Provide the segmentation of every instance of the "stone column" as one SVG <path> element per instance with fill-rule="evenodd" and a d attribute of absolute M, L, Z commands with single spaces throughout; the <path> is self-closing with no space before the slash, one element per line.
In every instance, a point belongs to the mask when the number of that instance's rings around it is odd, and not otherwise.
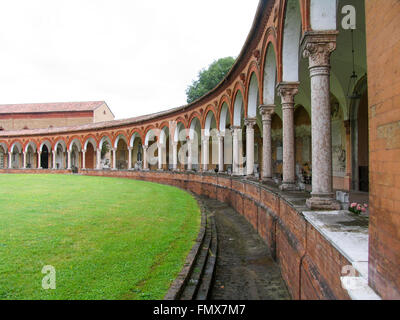
<path fill-rule="evenodd" d="M 241 128 L 236 126 L 232 126 L 234 127 L 231 127 L 232 133 L 233 153 L 233 159 L 232 172 L 234 175 L 238 175 L 239 173 L 239 136 Z"/>
<path fill-rule="evenodd" d="M 347 120 L 343 122 L 345 127 L 346 133 L 346 173 L 344 185 L 344 188 L 349 191 L 351 190 L 352 178 L 352 158 L 351 137 L 351 127 L 350 120 Z"/>
<path fill-rule="evenodd" d="M 203 171 L 206 172 L 208 171 L 209 155 L 209 136 L 203 136 L 202 139 L 203 158 Z"/>
<path fill-rule="evenodd" d="M 9 168 L 10 169 L 12 169 L 12 154 L 10 151 L 8 154 Z"/>
<path fill-rule="evenodd" d="M 272 148 L 271 129 L 272 115 L 275 109 L 275 105 L 261 105 L 259 108 L 262 117 L 263 127 L 263 155 L 262 178 L 263 181 L 272 181 L 273 174 L 272 169 Z"/>
<path fill-rule="evenodd" d="M 157 143 L 158 151 L 158 170 L 161 171 L 163 170 L 162 163 L 163 165 L 163 144 L 161 143 Z"/>
<path fill-rule="evenodd" d="M 23 152 L 23 169 L 26 169 L 26 152 Z"/>
<path fill-rule="evenodd" d="M 86 151 L 84 150 L 82 150 L 82 169 L 86 169 Z"/>
<path fill-rule="evenodd" d="M 96 163 L 97 161 L 96 169 L 99 170 L 101 169 L 101 149 L 96 149 Z"/>
<path fill-rule="evenodd" d="M 133 148 L 132 147 L 128 147 L 128 170 L 131 170 L 132 168 L 132 152 Z"/>
<path fill-rule="evenodd" d="M 68 164 L 67 169 L 70 170 L 71 170 L 72 166 L 71 165 L 71 152 L 69 149 L 67 152 L 68 160 Z"/>
<path fill-rule="evenodd" d="M 192 170 L 193 158 L 193 151 L 192 153 L 193 142 L 189 137 L 187 141 L 188 147 L 188 159 L 187 170 L 190 171 Z"/>
<path fill-rule="evenodd" d="M 246 175 L 249 176 L 253 176 L 254 174 L 254 127 L 256 124 L 256 119 L 247 119 L 245 120 L 246 132 Z"/>
<path fill-rule="evenodd" d="M 40 169 L 41 169 L 41 151 L 38 151 L 37 153 L 38 157 L 37 162 L 38 160 L 37 164 L 37 168 Z"/>
<path fill-rule="evenodd" d="M 117 170 L 116 163 L 116 150 L 117 152 L 116 148 L 112 148 L 112 155 L 113 159 L 112 164 L 112 170 Z"/>
<path fill-rule="evenodd" d="M 53 157 L 53 170 L 56 170 L 56 151 L 54 150 L 52 151 Z"/>
<path fill-rule="evenodd" d="M 175 170 L 175 172 L 178 168 L 178 142 L 174 142 L 176 141 L 172 142 L 173 154 L 173 170 Z"/>
<path fill-rule="evenodd" d="M 331 126 L 330 89 L 330 55 L 336 48 L 336 43 L 337 31 L 309 32 L 304 35 L 302 42 L 303 56 L 309 59 L 309 65 L 311 84 L 312 145 L 312 198 L 307 200 L 307 205 L 310 209 L 333 210 L 340 210 L 340 205 L 334 198 L 332 183 L 332 149 Z"/>
<path fill-rule="evenodd" d="M 144 145 L 143 146 L 143 170 L 149 170 L 148 165 L 147 156 L 147 152 L 149 147 Z"/>
<path fill-rule="evenodd" d="M 222 133 L 219 133 L 218 136 L 218 171 L 221 172 L 219 173 L 224 172 L 224 137 Z"/>
<path fill-rule="evenodd" d="M 282 103 L 283 123 L 283 181 L 280 187 L 281 190 L 290 191 L 296 190 L 295 179 L 295 148 L 294 141 L 295 143 L 294 128 L 294 97 L 298 92 L 299 82 L 283 82 L 278 85 L 278 92 L 281 98 Z"/>

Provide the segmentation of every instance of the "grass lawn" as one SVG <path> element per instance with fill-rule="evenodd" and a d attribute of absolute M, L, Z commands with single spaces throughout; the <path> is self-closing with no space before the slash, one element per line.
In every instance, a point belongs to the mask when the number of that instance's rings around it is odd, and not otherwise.
<path fill-rule="evenodd" d="M 0 175 L 0 299 L 162 299 L 171 284 L 182 268 L 186 257 L 196 239 L 200 224 L 200 210 L 195 200 L 187 193 L 177 188 L 144 182 L 125 179 L 61 175 Z M 42 285 L 42 268 L 48 264 L 56 269 L 56 290 L 43 290 Z"/>

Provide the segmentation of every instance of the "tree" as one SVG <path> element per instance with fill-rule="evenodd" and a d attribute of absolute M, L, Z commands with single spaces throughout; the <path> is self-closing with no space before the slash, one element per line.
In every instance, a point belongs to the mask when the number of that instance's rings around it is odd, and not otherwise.
<path fill-rule="evenodd" d="M 187 103 L 190 103 L 198 99 L 203 96 L 218 85 L 219 82 L 223 80 L 223 79 L 232 67 L 235 61 L 234 57 L 227 57 L 214 61 L 206 70 L 205 68 L 200 71 L 198 75 L 198 79 L 193 81 L 191 85 L 187 88 L 186 92 L 187 98 Z"/>

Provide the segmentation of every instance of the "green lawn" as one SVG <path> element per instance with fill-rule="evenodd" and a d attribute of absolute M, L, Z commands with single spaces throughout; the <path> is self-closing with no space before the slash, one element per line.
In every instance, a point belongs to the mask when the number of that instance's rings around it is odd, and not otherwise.
<path fill-rule="evenodd" d="M 162 299 L 172 282 L 183 266 L 186 257 L 196 239 L 200 224 L 200 210 L 195 200 L 187 193 L 177 188 L 138 181 L 124 179 L 62 175 L 0 175 L 0 299 Z M 42 268 L 47 265 L 53 266 L 56 271 L 56 290 L 42 290 Z"/>

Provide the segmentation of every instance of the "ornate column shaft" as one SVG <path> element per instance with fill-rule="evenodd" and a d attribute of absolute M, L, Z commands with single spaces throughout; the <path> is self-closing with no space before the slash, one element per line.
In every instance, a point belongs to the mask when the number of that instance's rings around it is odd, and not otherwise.
<path fill-rule="evenodd" d="M 26 152 L 23 152 L 23 169 L 26 169 Z"/>
<path fill-rule="evenodd" d="M 340 209 L 340 205 L 334 198 L 332 186 L 332 148 L 331 125 L 330 96 L 330 55 L 336 48 L 336 43 L 337 31 L 326 32 L 307 32 L 302 40 L 303 56 L 309 59 L 309 67 L 311 82 L 312 145 L 312 198 L 307 200 L 307 206 L 312 209 Z"/>
<path fill-rule="evenodd" d="M 96 165 L 97 170 L 100 170 L 101 168 L 101 149 L 97 149 L 96 151 L 96 155 L 97 167 Z"/>
<path fill-rule="evenodd" d="M 112 158 L 113 156 L 112 163 L 112 170 L 117 170 L 116 163 L 116 148 L 112 148 Z"/>
<path fill-rule="evenodd" d="M 69 150 L 67 151 L 68 157 L 68 164 L 67 169 L 70 170 L 71 170 L 72 166 L 71 165 L 71 151 Z"/>
<path fill-rule="evenodd" d="M 143 146 L 143 169 L 145 170 L 149 170 L 147 156 L 147 152 L 149 147 L 144 145 Z"/>
<path fill-rule="evenodd" d="M 275 105 L 261 105 L 259 108 L 262 117 L 263 127 L 263 160 L 262 181 L 272 181 L 273 174 L 272 169 L 272 146 L 271 131 L 272 115 L 275 109 Z"/>
<path fill-rule="evenodd" d="M 41 169 L 41 151 L 38 151 L 37 153 L 38 157 L 37 166 L 38 169 Z"/>
<path fill-rule="evenodd" d="M 246 172 L 247 176 L 252 176 L 254 173 L 254 127 L 256 124 L 256 119 L 247 119 L 245 120 L 246 132 Z"/>
<path fill-rule="evenodd" d="M 134 148 L 128 147 L 128 170 L 132 169 L 132 149 Z"/>
<path fill-rule="evenodd" d="M 157 143 L 158 151 L 158 170 L 163 170 L 162 166 L 163 158 L 163 149 L 164 149 L 162 144 L 161 143 Z"/>
<path fill-rule="evenodd" d="M 192 170 L 193 160 L 193 154 L 192 150 L 193 142 L 190 138 L 187 139 L 188 149 L 188 159 L 187 170 L 190 171 Z"/>
<path fill-rule="evenodd" d="M 238 175 L 239 173 L 239 137 L 241 128 L 237 126 L 233 126 L 232 128 L 231 126 L 232 134 L 233 154 L 233 159 L 232 172 L 234 175 Z"/>
<path fill-rule="evenodd" d="M 280 187 L 281 190 L 291 191 L 296 190 L 295 179 L 295 148 L 294 141 L 295 143 L 294 128 L 294 97 L 298 92 L 299 82 L 283 82 L 278 85 L 278 92 L 281 98 L 282 103 L 283 123 L 283 181 Z"/>
<path fill-rule="evenodd" d="M 218 136 L 218 171 L 220 172 L 224 172 L 224 136 L 220 133 Z"/>
<path fill-rule="evenodd" d="M 86 169 L 86 151 L 82 150 L 82 169 Z"/>
<path fill-rule="evenodd" d="M 202 139 L 203 157 L 203 170 L 204 172 L 208 171 L 209 157 L 209 136 L 203 136 Z"/>
<path fill-rule="evenodd" d="M 52 151 L 53 157 L 53 170 L 56 170 L 56 151 L 54 150 Z"/>
<path fill-rule="evenodd" d="M 178 142 L 174 142 L 176 141 L 172 142 L 173 154 L 173 170 L 175 170 L 176 171 L 178 167 Z"/>

